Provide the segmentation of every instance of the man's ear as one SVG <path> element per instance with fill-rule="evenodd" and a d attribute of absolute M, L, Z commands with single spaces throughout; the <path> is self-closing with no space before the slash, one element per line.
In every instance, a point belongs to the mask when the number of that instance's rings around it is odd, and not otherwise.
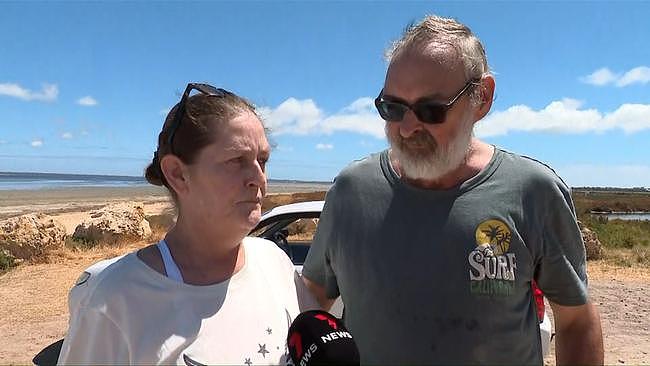
<path fill-rule="evenodd" d="M 160 161 L 161 170 L 164 175 L 167 182 L 170 186 L 179 196 L 188 191 L 188 181 L 187 166 L 176 156 L 172 154 L 166 154 Z"/>
<path fill-rule="evenodd" d="M 483 76 L 478 87 L 479 97 L 480 103 L 477 107 L 475 117 L 477 122 L 478 121 L 487 115 L 491 108 L 494 96 L 495 86 L 495 78 L 491 75 Z"/>

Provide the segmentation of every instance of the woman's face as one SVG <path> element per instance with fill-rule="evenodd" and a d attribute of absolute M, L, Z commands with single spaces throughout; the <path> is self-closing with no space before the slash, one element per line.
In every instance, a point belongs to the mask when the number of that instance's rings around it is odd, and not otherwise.
<path fill-rule="evenodd" d="M 248 233 L 260 221 L 262 200 L 266 192 L 266 183 L 265 166 L 270 154 L 270 147 L 260 120 L 253 113 L 245 112 L 221 126 L 215 133 L 215 141 L 201 150 L 193 164 L 187 166 L 188 172 L 188 193 L 181 205 L 181 209 L 193 211 L 192 217 L 203 221 L 207 228 L 227 228 Z"/>

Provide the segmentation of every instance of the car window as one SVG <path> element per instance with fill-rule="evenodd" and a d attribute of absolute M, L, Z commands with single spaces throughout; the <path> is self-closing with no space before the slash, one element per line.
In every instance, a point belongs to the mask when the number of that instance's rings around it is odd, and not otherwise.
<path fill-rule="evenodd" d="M 292 222 L 285 227 L 288 232 L 287 241 L 290 248 L 289 254 L 292 261 L 295 265 L 302 265 L 306 257 L 313 239 L 318 223 L 318 218 L 300 218 Z"/>
<path fill-rule="evenodd" d="M 304 244 L 311 244 L 314 235 L 318 224 L 318 218 L 302 218 L 296 220 L 290 224 L 286 227 L 288 231 L 289 235 L 287 239 L 290 243 L 293 242 L 301 242 Z"/>
<path fill-rule="evenodd" d="M 249 236 L 254 236 L 258 237 L 262 235 L 266 230 L 276 223 L 277 222 L 272 222 L 268 224 L 257 228 L 250 232 Z"/>

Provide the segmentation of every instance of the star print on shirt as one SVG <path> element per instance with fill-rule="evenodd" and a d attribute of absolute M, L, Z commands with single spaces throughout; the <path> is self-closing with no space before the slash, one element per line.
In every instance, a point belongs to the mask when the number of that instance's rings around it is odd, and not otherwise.
<path fill-rule="evenodd" d="M 270 352 L 266 350 L 266 344 L 262 345 L 263 344 L 258 344 L 259 348 L 260 348 L 257 353 L 261 353 L 264 359 L 266 353 L 270 353 Z"/>
<path fill-rule="evenodd" d="M 207 366 L 191 358 L 185 354 L 183 354 L 183 358 L 184 362 L 187 366 Z"/>
<path fill-rule="evenodd" d="M 247 364 L 245 365 L 250 366 L 252 363 L 250 359 L 251 358 L 246 358 L 244 364 Z"/>
<path fill-rule="evenodd" d="M 269 335 L 272 334 L 272 330 L 270 327 L 266 329 L 266 331 Z"/>

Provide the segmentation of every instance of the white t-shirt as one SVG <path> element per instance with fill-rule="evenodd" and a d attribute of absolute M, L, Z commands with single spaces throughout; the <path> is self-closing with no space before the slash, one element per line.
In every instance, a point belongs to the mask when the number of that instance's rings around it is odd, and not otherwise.
<path fill-rule="evenodd" d="M 58 360 L 59 364 L 163 364 L 196 365 L 216 364 L 269 365 L 285 364 L 288 359 L 286 340 L 288 327 L 299 312 L 318 307 L 299 277 L 287 255 L 273 243 L 263 239 L 246 237 L 244 241 L 245 263 L 242 269 L 226 281 L 214 285 L 198 286 L 177 282 L 155 271 L 139 259 L 135 252 L 128 254 L 99 273 L 87 293 L 78 302 L 78 311 L 70 314 L 70 325 Z"/>

